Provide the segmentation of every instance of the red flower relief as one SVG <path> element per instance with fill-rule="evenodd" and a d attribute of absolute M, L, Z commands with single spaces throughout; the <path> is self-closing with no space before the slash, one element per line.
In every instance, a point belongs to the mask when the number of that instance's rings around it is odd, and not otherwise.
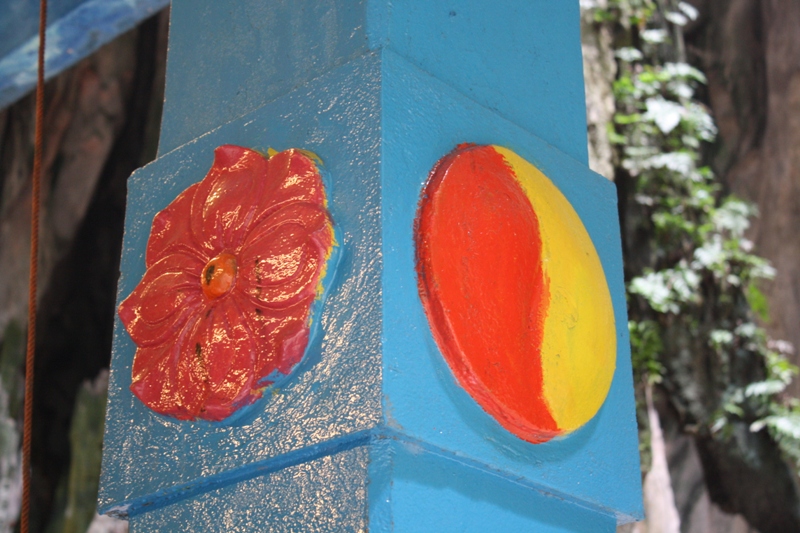
<path fill-rule="evenodd" d="M 131 391 L 155 412 L 181 419 L 222 420 L 259 397 L 276 375 L 286 375 L 302 357 L 308 342 L 311 306 L 321 292 L 321 283 L 334 243 L 332 220 L 327 210 L 324 187 L 318 170 L 311 158 L 297 150 L 288 150 L 266 158 L 256 151 L 227 144 L 216 149 L 214 163 L 205 178 L 184 191 L 154 218 L 145 256 L 146 272 L 137 287 L 119 306 L 119 316 L 137 347 L 133 362 Z"/>

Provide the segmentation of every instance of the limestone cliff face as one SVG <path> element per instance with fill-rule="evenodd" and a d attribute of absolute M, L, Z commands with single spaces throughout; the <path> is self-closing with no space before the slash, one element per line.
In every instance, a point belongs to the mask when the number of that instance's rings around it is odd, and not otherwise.
<path fill-rule="evenodd" d="M 594 9 L 604 9 L 608 7 L 608 0 L 598 0 L 593 3 L 585 3 L 587 8 L 591 5 L 592 9 L 584 8 L 581 13 L 581 34 L 585 87 L 586 99 L 589 164 L 591 169 L 609 179 L 614 180 L 614 154 L 608 133 L 608 126 L 613 123 L 615 108 L 612 87 L 617 71 L 613 43 L 613 33 L 609 24 L 596 22 L 593 15 Z"/>

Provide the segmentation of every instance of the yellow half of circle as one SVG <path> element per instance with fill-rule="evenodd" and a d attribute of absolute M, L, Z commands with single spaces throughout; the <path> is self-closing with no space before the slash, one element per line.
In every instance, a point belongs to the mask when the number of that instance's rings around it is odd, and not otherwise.
<path fill-rule="evenodd" d="M 538 169 L 512 151 L 502 147 L 494 146 L 510 165 L 527 195 L 538 218 L 542 241 L 542 259 L 545 273 L 549 280 L 550 301 L 545 319 L 542 351 L 543 396 L 559 428 L 566 433 L 573 431 L 589 421 L 601 407 L 609 391 L 615 368 L 616 356 L 616 331 L 613 307 L 603 268 L 592 241 L 582 222 L 570 203 L 557 187 Z"/>

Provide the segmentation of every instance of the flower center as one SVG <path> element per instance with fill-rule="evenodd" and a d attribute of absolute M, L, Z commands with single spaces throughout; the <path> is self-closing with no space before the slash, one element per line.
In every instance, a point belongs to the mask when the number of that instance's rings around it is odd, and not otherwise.
<path fill-rule="evenodd" d="M 237 269 L 236 257 L 231 254 L 226 253 L 222 253 L 211 259 L 204 268 L 201 275 L 201 286 L 206 296 L 210 299 L 216 299 L 230 291 L 235 281 Z"/>

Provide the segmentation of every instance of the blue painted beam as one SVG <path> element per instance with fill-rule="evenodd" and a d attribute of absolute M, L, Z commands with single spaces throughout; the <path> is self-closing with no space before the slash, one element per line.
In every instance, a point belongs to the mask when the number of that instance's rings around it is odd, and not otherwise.
<path fill-rule="evenodd" d="M 48 25 L 46 37 L 45 66 L 46 79 L 50 79 L 146 18 L 154 14 L 168 5 L 170 0 L 50 0 L 48 10 Z M 9 106 L 35 88 L 37 73 L 39 2 L 30 0 L 10 0 L 0 4 L 0 109 Z"/>
<path fill-rule="evenodd" d="M 0 5 L 0 57 L 4 57 L 23 44 L 38 35 L 39 9 L 39 2 L 35 0 L 4 0 Z M 48 16 L 51 21 L 57 21 L 73 10 L 86 0 L 48 0 Z"/>
<path fill-rule="evenodd" d="M 616 517 L 587 507 L 577 506 L 557 494 L 519 484 L 484 469 L 467 466 L 453 458 L 421 450 L 413 443 L 386 437 L 374 444 L 315 459 L 307 465 L 297 465 L 238 483 L 213 489 L 196 498 L 134 516 L 130 519 L 132 532 L 180 532 L 195 524 L 203 524 L 206 531 L 248 532 L 253 531 L 302 531 L 308 533 L 350 531 L 436 533 L 455 531 L 463 533 L 507 532 L 568 533 L 613 533 L 616 529 Z M 375 469 L 377 464 L 383 468 L 384 478 L 369 477 L 368 472 Z M 296 487 L 291 491 L 281 490 L 288 485 Z"/>

